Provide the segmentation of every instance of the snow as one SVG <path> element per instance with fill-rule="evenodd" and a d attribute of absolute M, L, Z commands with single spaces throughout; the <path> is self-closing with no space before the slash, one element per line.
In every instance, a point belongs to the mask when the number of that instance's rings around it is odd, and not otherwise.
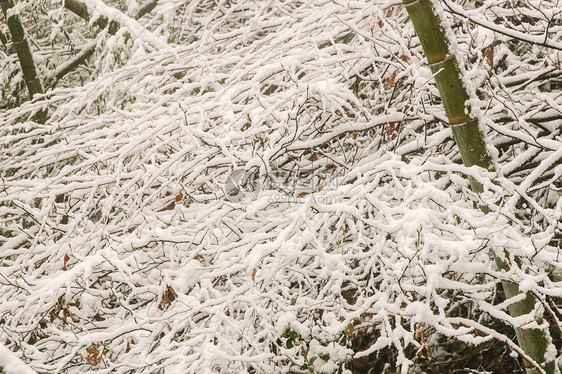
<path fill-rule="evenodd" d="M 562 43 L 556 41 L 548 38 L 548 35 L 531 35 L 528 33 L 497 25 L 480 16 L 480 12 L 477 10 L 465 11 L 462 7 L 447 0 L 443 0 L 443 4 L 453 13 L 468 19 L 476 24 L 485 28 L 518 40 L 523 40 L 535 44 L 547 46 L 554 49 L 562 50 Z M 540 14 L 541 18 L 552 19 L 552 17 L 547 16 L 548 10 L 541 9 Z"/>
<path fill-rule="evenodd" d="M 558 235 L 562 216 L 559 120 L 562 97 L 544 89 L 540 77 L 557 77 L 556 52 L 541 50 L 542 55 L 503 42 L 496 34 L 458 19 L 451 29 L 452 15 L 445 4 L 440 11 L 455 53 L 473 91 L 471 105 L 482 121 L 498 172 L 463 166 L 423 54 L 402 6 L 396 1 L 189 2 L 174 0 L 161 2 L 151 15 L 137 21 L 128 16 L 141 4 L 132 0 L 126 13 L 97 0 L 86 2 L 93 13 L 118 21 L 124 28 L 115 36 L 99 34 L 95 62 L 81 68 L 45 94 L 42 101 L 8 102 L 0 114 L 0 307 L 3 362 L 21 362 L 9 357 L 20 356 L 32 370 L 42 373 L 152 373 L 162 371 L 184 373 L 277 373 L 309 369 L 317 373 L 346 372 L 347 362 L 389 348 L 393 353 L 392 370 L 413 371 L 417 361 L 411 353 L 423 345 L 419 328 L 476 345 L 495 339 L 523 356 L 517 344 L 495 326 L 541 327 L 542 306 L 519 318 L 509 315 L 509 305 L 524 298 L 524 294 L 502 302 L 496 300 L 498 281 L 511 281 L 543 300 L 562 296 Z M 225 181 L 234 169 L 255 170 L 261 180 L 259 193 L 253 201 L 233 202 L 226 196 Z M 82 47 L 89 31 L 85 22 L 63 17 L 53 43 L 72 27 Z M 481 19 L 496 13 L 501 21 L 511 13 L 501 3 L 486 4 L 463 13 Z M 0 54 L 8 73 L 0 75 L 2 87 L 17 76 L 16 59 Z M 377 336 L 368 348 L 353 347 L 352 340 L 369 329 Z M 494 67 L 485 64 L 483 50 L 496 40 Z M 45 124 L 33 122 L 33 113 L 43 106 L 50 112 Z M 470 177 L 485 186 L 481 194 L 470 192 Z M 510 271 L 497 271 L 494 254 L 510 265 Z M 41 60 L 62 67 L 67 60 L 49 55 Z M 22 18 L 35 8 L 31 2 L 22 2 Z M 547 357 L 556 358 L 556 347 L 550 345 Z"/>
<path fill-rule="evenodd" d="M 165 50 L 172 51 L 172 48 L 163 40 L 145 28 L 137 21 L 116 9 L 107 5 L 101 0 L 83 0 L 84 4 L 86 4 L 88 8 L 94 10 L 90 21 L 92 22 L 101 15 L 106 17 L 111 21 L 115 21 L 126 28 L 135 38 L 139 38 L 147 42 L 150 46 L 156 50 Z"/>
<path fill-rule="evenodd" d="M 0 344 L 0 366 L 4 374 L 36 374 L 36 372 L 30 368 L 19 358 L 15 354 L 11 352 L 4 346 Z"/>

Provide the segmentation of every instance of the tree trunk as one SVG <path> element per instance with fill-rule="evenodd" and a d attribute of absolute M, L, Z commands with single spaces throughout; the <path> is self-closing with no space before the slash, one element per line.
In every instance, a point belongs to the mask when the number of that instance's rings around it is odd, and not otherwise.
<path fill-rule="evenodd" d="M 43 88 L 37 74 L 37 72 L 35 64 L 29 44 L 25 36 L 25 32 L 20 21 L 19 15 L 13 14 L 8 17 L 8 10 L 14 6 L 13 1 L 11 0 L 0 0 L 1 7 L 7 20 L 8 28 L 10 32 L 12 41 L 17 54 L 27 87 L 32 98 L 36 93 L 43 94 Z"/>
<path fill-rule="evenodd" d="M 25 82 L 31 98 L 37 94 L 42 94 L 44 91 L 40 80 L 38 76 L 36 67 L 30 47 L 26 37 L 25 36 L 25 32 L 19 16 L 17 13 L 9 14 L 8 10 L 14 6 L 13 0 L 0 0 L 0 4 L 4 13 L 13 44 L 17 54 L 23 74 Z M 36 116 L 36 120 L 42 123 L 45 121 L 46 115 L 46 111 L 40 111 Z"/>
<path fill-rule="evenodd" d="M 402 0 L 405 6 L 424 51 L 430 67 L 435 79 L 454 138 L 466 166 L 476 165 L 491 170 L 493 166 L 487 150 L 484 138 L 479 129 L 478 120 L 471 117 L 468 102 L 469 97 L 462 80 L 462 75 L 459 70 L 456 57 L 450 53 L 448 40 L 439 18 L 434 10 L 430 0 Z M 516 333 L 519 344 L 525 353 L 541 366 L 544 371 L 549 374 L 554 373 L 554 361 L 546 362 L 545 354 L 548 344 L 546 332 L 538 329 L 515 328 Z M 515 317 L 530 313 L 534 309 L 535 301 L 531 294 L 527 293 L 524 300 L 510 305 L 509 309 L 511 316 Z M 507 299 L 512 298 L 520 293 L 518 285 L 503 280 L 502 285 Z M 471 186 L 474 192 L 483 192 L 483 186 L 475 180 L 471 179 Z M 509 266 L 499 258 L 494 258 L 499 270 L 509 270 Z M 527 374 L 538 374 L 540 370 L 526 362 Z"/>

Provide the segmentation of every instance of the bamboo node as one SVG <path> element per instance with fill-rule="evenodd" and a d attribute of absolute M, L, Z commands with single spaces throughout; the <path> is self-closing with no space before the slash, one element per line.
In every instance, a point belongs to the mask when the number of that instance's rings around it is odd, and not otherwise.
<path fill-rule="evenodd" d="M 448 61 L 452 60 L 456 60 L 455 59 L 454 55 L 447 54 L 444 58 L 439 60 L 439 61 L 431 63 L 428 63 L 429 66 L 436 71 L 437 71 L 443 67 L 443 66 L 440 65 L 445 65 Z"/>

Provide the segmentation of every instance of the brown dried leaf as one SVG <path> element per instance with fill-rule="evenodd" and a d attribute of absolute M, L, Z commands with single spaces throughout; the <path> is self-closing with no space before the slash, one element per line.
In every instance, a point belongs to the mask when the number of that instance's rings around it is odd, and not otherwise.
<path fill-rule="evenodd" d="M 255 267 L 252 272 L 251 278 L 253 282 L 254 281 L 255 283 L 255 278 L 257 271 L 257 270 Z"/>
<path fill-rule="evenodd" d="M 387 78 L 386 80 L 387 84 L 391 87 L 395 87 L 396 83 L 395 80 L 398 72 L 394 71 L 391 77 Z"/>
<path fill-rule="evenodd" d="M 484 54 L 485 56 L 489 66 L 490 70 L 492 70 L 494 66 L 494 47 L 493 45 L 486 48 L 485 47 Z"/>
<path fill-rule="evenodd" d="M 91 344 L 88 348 L 87 346 L 86 350 L 88 354 L 85 359 L 87 363 L 94 367 L 98 365 L 101 361 L 101 353 L 99 349 L 101 345 L 102 344 L 98 343 L 96 344 Z"/>
<path fill-rule="evenodd" d="M 353 324 L 350 323 L 346 328 L 345 332 L 348 337 L 352 337 L 353 336 L 354 328 Z"/>
<path fill-rule="evenodd" d="M 60 320 L 64 324 L 66 324 L 68 318 L 72 319 L 75 322 L 79 321 L 78 317 L 73 316 L 71 312 L 69 311 L 69 307 L 73 307 L 80 308 L 80 304 L 79 299 L 69 303 L 65 303 L 64 296 L 60 296 L 57 302 L 49 312 L 49 319 L 51 323 L 56 320 Z"/>
<path fill-rule="evenodd" d="M 183 195 L 181 191 L 177 196 L 176 194 L 175 201 L 175 202 L 179 202 L 183 199 Z"/>
<path fill-rule="evenodd" d="M 68 262 L 70 258 L 68 254 L 65 254 L 63 258 L 63 270 L 67 271 L 67 262 Z"/>
<path fill-rule="evenodd" d="M 177 297 L 176 293 L 172 287 L 168 285 L 165 291 L 163 292 L 160 303 L 158 305 L 158 309 L 162 310 L 166 310 Z"/>
<path fill-rule="evenodd" d="M 398 57 L 400 58 L 400 59 L 405 62 L 409 62 L 410 60 L 410 58 L 409 57 L 405 55 L 402 55 Z"/>
<path fill-rule="evenodd" d="M 131 350 L 131 346 L 135 344 L 133 340 L 127 340 L 126 349 L 125 348 L 125 353 L 127 353 Z"/>
<path fill-rule="evenodd" d="M 386 126 L 386 131 L 388 135 L 389 135 L 393 134 L 396 128 L 395 124 L 393 123 L 387 123 Z"/>

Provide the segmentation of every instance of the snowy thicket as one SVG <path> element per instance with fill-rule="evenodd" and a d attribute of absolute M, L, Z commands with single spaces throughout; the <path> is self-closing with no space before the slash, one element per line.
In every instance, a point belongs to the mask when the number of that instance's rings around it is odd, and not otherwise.
<path fill-rule="evenodd" d="M 472 107 L 484 127 L 498 172 L 463 167 L 423 53 L 400 1 L 259 0 L 217 1 L 161 0 L 152 12 L 137 21 L 133 16 L 141 3 L 85 0 L 94 18 L 103 15 L 123 26 L 114 36 L 62 9 L 61 2 L 19 1 L 18 9 L 37 50 L 36 58 L 43 80 L 52 85 L 54 72 L 83 46 L 97 39 L 96 56 L 32 103 L 9 95 L 21 82 L 16 56 L 0 50 L 2 96 L 0 118 L 0 341 L 38 373 L 350 373 L 362 358 L 387 352 L 389 370 L 415 372 L 417 361 L 427 355 L 431 337 L 444 336 L 477 345 L 496 338 L 517 354 L 523 354 L 505 326 L 550 327 L 553 338 L 561 336 L 556 299 L 562 296 L 560 242 L 562 203 L 560 199 L 562 108 L 560 59 L 561 7 L 556 1 L 445 3 L 439 6 L 453 35 L 472 97 Z M 511 280 L 537 297 L 534 315 L 511 318 L 496 286 L 499 280 Z M 235 169 L 243 169 L 259 180 L 259 195 L 250 201 L 235 202 L 224 188 L 228 177 Z M 468 176 L 481 180 L 486 192 L 477 196 L 469 190 Z M 496 270 L 493 254 L 512 264 L 509 273 Z M 49 110 L 46 124 L 34 123 L 33 114 L 43 108 Z M 513 39 L 523 35 L 534 45 Z"/>

